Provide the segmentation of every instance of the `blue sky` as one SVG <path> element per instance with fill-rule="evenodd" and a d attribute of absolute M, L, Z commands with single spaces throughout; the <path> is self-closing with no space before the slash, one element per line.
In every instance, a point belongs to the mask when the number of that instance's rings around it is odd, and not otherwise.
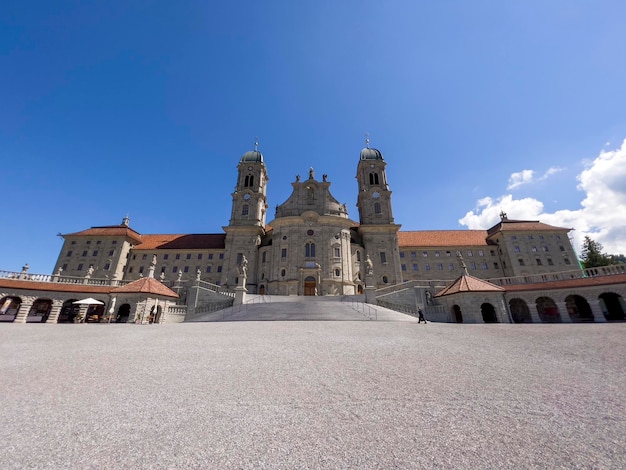
<path fill-rule="evenodd" d="M 268 168 L 269 223 L 275 206 L 289 197 L 292 181 L 313 166 L 318 176 L 327 172 L 334 197 L 347 204 L 351 218 L 357 220 L 355 170 L 366 133 L 386 158 L 396 221 L 406 230 L 488 228 L 502 209 L 512 218 L 538 218 L 544 222 L 576 228 L 575 243 L 586 233 L 603 243 L 608 253 L 626 252 L 626 136 L 623 20 L 626 6 L 623 1 L 388 1 L 267 1 L 195 2 L 146 1 L 5 1 L 0 16 L 0 141 L 4 228 L 0 233 L 0 269 L 17 270 L 27 261 L 34 273 L 50 273 L 63 241 L 55 235 L 118 222 L 129 213 L 132 227 L 140 233 L 217 233 L 228 221 L 238 159 L 253 147 L 256 135 Z"/>

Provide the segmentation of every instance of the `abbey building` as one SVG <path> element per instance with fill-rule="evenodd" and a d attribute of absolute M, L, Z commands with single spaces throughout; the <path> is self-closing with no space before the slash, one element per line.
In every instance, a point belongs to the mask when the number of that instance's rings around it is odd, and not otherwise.
<path fill-rule="evenodd" d="M 79 232 L 63 234 L 64 243 L 53 272 L 69 277 L 126 280 L 137 280 L 147 276 L 153 262 L 154 277 L 169 285 L 178 280 L 200 280 L 230 290 L 240 284 L 242 274 L 246 277 L 246 288 L 248 293 L 280 295 L 350 295 L 364 293 L 368 271 L 374 287 L 379 289 L 409 281 L 453 281 L 467 270 L 472 276 L 486 280 L 539 275 L 549 278 L 552 273 L 578 269 L 576 256 L 568 236 L 569 228 L 555 227 L 536 221 L 511 220 L 503 213 L 499 223 L 487 230 L 402 231 L 393 215 L 391 183 L 387 180 L 386 163 L 381 152 L 368 146 L 362 150 L 356 163 L 358 221 L 350 218 L 346 207 L 333 197 L 328 176 L 318 177 L 313 169 L 291 183 L 292 193 L 286 201 L 276 206 L 273 219 L 268 221 L 268 173 L 264 157 L 257 149 L 246 153 L 239 159 L 230 220 L 221 233 L 203 234 L 142 234 L 130 227 L 128 217 L 120 225 L 96 226 Z"/>

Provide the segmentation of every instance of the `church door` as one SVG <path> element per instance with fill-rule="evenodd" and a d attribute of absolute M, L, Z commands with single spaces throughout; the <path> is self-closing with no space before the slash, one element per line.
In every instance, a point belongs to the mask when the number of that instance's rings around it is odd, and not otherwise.
<path fill-rule="evenodd" d="M 304 279 L 304 295 L 307 296 L 313 296 L 317 295 L 316 282 L 314 277 L 310 276 Z"/>

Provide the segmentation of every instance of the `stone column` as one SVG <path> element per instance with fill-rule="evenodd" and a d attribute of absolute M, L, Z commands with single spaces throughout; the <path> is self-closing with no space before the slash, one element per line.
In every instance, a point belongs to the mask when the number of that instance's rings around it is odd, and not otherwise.
<path fill-rule="evenodd" d="M 241 305 L 245 303 L 246 298 L 247 290 L 245 287 L 241 286 L 237 286 L 235 289 L 235 294 L 234 301 L 233 305 Z"/>
<path fill-rule="evenodd" d="M 50 313 L 48 317 L 48 319 L 46 323 L 56 323 L 58 322 L 58 318 L 61 310 L 62 309 L 63 301 L 54 299 L 53 302 Z"/>
<path fill-rule="evenodd" d="M 554 302 L 557 307 L 561 318 L 561 322 L 564 323 L 572 323 L 572 320 L 570 316 L 568 311 L 566 302 Z"/>
<path fill-rule="evenodd" d="M 599 300 L 595 299 L 591 299 L 593 300 L 588 300 L 588 303 L 591 309 L 592 313 L 594 317 L 594 322 L 602 323 L 606 323 L 607 321 L 605 316 L 602 310 Z"/>
<path fill-rule="evenodd" d="M 528 303 L 527 301 L 527 306 L 528 306 L 531 317 L 533 323 L 542 323 L 542 321 L 540 317 L 535 303 L 533 302 Z"/>
<path fill-rule="evenodd" d="M 34 297 L 24 297 L 16 315 L 14 323 L 26 323 L 27 316 L 31 309 L 35 299 Z"/>

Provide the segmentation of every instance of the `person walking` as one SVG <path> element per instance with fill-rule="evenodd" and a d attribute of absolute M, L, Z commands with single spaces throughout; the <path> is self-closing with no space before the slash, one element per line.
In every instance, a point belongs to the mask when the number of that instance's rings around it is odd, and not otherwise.
<path fill-rule="evenodd" d="M 422 309 L 418 307 L 418 323 L 422 323 L 422 321 L 426 324 L 427 324 L 427 320 L 426 322 Z"/>

